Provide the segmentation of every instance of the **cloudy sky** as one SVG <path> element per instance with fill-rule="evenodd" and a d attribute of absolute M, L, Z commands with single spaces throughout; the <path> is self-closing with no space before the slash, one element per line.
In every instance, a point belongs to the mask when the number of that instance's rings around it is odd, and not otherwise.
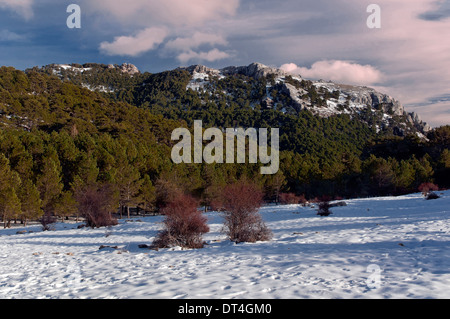
<path fill-rule="evenodd" d="M 246 65 L 257 62 L 298 73 L 305 78 L 331 80 L 342 83 L 357 84 L 373 87 L 400 100 L 408 111 L 417 113 L 432 126 L 450 124 L 450 0 L 247 0 L 63 0 L 0 0 L 0 64 L 22 69 L 54 63 L 133 63 L 142 71 L 156 72 L 194 64 L 201 64 L 218 68 L 234 65 Z M 67 7 L 74 3 L 81 7 L 81 28 L 69 29 L 66 22 L 71 13 L 67 13 Z M 381 9 L 381 28 L 369 29 L 366 21 L 372 13 L 366 11 L 370 4 L 377 4 Z"/>

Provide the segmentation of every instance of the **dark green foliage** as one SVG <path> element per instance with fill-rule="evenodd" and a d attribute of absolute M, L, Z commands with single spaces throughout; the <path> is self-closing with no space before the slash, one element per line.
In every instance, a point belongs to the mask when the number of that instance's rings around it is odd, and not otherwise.
<path fill-rule="evenodd" d="M 191 78 L 189 72 L 181 69 L 156 74 L 140 73 L 131 76 L 107 65 L 85 64 L 91 71 L 79 72 L 61 70 L 61 79 L 54 75 L 51 68 L 31 69 L 25 73 L 8 67 L 0 67 L 0 153 L 6 178 L 24 187 L 4 187 L 0 191 L 6 194 L 0 208 L 4 220 L 38 218 L 45 212 L 63 217 L 74 212 L 66 206 L 72 206 L 79 192 L 93 185 L 111 185 L 116 208 L 128 213 L 130 206 L 150 210 L 160 207 L 163 201 L 160 195 L 165 188 L 161 185 L 175 185 L 180 190 L 194 195 L 208 205 L 212 203 L 225 185 L 247 177 L 264 189 L 266 200 L 278 201 L 281 193 L 304 194 L 306 198 L 314 198 L 326 194 L 345 197 L 397 194 L 414 191 L 422 183 L 432 181 L 444 188 L 449 187 L 450 161 L 450 130 L 448 125 L 428 133 L 428 143 L 411 135 L 400 137 L 381 125 L 382 113 L 375 112 L 352 117 L 344 114 L 321 118 L 306 110 L 298 110 L 283 89 L 271 76 L 257 80 L 243 75 L 211 78 L 203 90 L 195 91 L 185 88 Z M 175 142 L 170 140 L 172 131 L 179 127 L 192 127 L 193 120 L 203 120 L 203 127 L 243 127 L 280 128 L 280 176 L 260 176 L 259 165 L 222 164 L 173 164 L 169 155 Z M 315 88 L 310 82 L 287 77 L 286 82 L 305 91 L 316 107 L 321 107 L 329 99 L 339 99 L 339 93 Z M 270 94 L 274 107 L 264 106 L 263 100 Z M 103 88 L 95 92 L 81 86 L 88 84 L 92 88 Z M 380 124 L 379 134 L 372 128 L 374 124 Z"/>

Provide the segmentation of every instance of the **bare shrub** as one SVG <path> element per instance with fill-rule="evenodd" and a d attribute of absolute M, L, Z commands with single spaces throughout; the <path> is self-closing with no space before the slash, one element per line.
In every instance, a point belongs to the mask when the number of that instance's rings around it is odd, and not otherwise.
<path fill-rule="evenodd" d="M 263 193 L 255 184 L 242 181 L 226 186 L 222 194 L 223 201 L 225 225 L 225 231 L 231 241 L 238 243 L 243 242 L 247 242 L 266 241 L 271 239 L 272 234 L 263 221 L 258 211 L 262 204 Z"/>
<path fill-rule="evenodd" d="M 201 212 L 197 210 L 198 203 L 194 198 L 188 195 L 181 194 L 167 203 L 161 212 L 165 215 L 164 228 L 157 236 L 152 245 L 153 248 L 168 248 L 178 246 L 185 248 L 202 248 L 204 245 L 203 234 L 209 232 L 209 228 L 207 224 L 207 218 L 203 216 Z"/>
<path fill-rule="evenodd" d="M 112 189 L 109 185 L 97 186 L 99 185 L 89 185 L 84 187 L 75 194 L 76 200 L 78 204 L 78 208 L 80 215 L 86 219 L 86 224 L 88 227 L 95 228 L 118 225 L 117 219 L 113 218 L 110 213 L 114 206 L 114 193 Z"/>
<path fill-rule="evenodd" d="M 305 199 L 304 195 L 298 196 L 296 194 L 292 193 L 281 193 L 280 196 L 280 203 L 284 205 L 297 204 L 302 204 L 306 203 L 306 199 Z"/>
<path fill-rule="evenodd" d="M 424 182 L 426 183 L 422 183 L 418 188 L 418 189 L 426 198 L 431 192 L 435 191 L 438 191 L 439 189 L 438 185 L 435 184 L 430 182 Z"/>

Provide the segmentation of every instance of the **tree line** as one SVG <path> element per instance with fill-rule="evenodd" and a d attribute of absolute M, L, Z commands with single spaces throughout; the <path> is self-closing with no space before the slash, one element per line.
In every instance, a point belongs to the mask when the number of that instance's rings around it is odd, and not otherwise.
<path fill-rule="evenodd" d="M 204 110 L 189 101 L 197 96 L 192 91 L 180 91 L 187 79 L 181 70 L 182 80 L 165 73 L 151 79 L 142 96 L 145 105 L 134 105 L 107 94 L 93 92 L 69 82 L 35 71 L 23 72 L 3 66 L 0 70 L 0 216 L 6 228 L 15 220 L 25 222 L 51 216 L 62 218 L 90 213 L 96 219 L 95 213 L 102 210 L 128 216 L 132 207 L 145 211 L 157 211 L 166 206 L 172 195 L 178 191 L 191 195 L 202 205 L 209 206 L 218 199 L 225 186 L 244 179 L 251 180 L 262 189 L 264 200 L 279 202 L 282 194 L 291 193 L 310 199 L 324 195 L 335 197 L 353 197 L 403 193 L 413 191 L 423 182 L 435 182 L 441 187 L 448 187 L 450 164 L 450 126 L 444 126 L 429 133 L 425 142 L 413 136 L 401 137 L 376 134 L 369 126 L 346 115 L 339 115 L 328 118 L 317 118 L 307 111 L 302 111 L 295 116 L 272 110 L 257 110 L 246 104 L 219 102 L 206 105 Z M 170 140 L 171 132 L 178 127 L 190 127 L 190 121 L 207 113 L 210 119 L 209 126 L 221 123 L 255 127 L 281 127 L 280 171 L 274 175 L 259 175 L 259 164 L 175 164 L 171 162 L 170 151 L 175 142 Z M 231 80 L 230 87 L 242 85 Z M 94 210 L 93 202 L 101 204 Z M 208 113 L 208 105 L 214 109 Z M 218 108 L 224 112 L 214 112 Z"/>

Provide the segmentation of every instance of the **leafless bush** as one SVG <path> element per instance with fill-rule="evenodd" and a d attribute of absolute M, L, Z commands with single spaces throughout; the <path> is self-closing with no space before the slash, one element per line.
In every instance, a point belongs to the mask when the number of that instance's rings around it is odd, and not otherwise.
<path fill-rule="evenodd" d="M 113 218 L 110 213 L 114 206 L 114 197 L 112 188 L 107 185 L 100 186 L 96 185 L 89 185 L 78 191 L 75 196 L 78 204 L 78 208 L 80 215 L 86 219 L 86 226 L 94 228 L 113 226 L 118 224 L 117 219 Z"/>
<path fill-rule="evenodd" d="M 204 245 L 203 234 L 209 232 L 209 228 L 207 224 L 207 218 L 203 216 L 201 212 L 197 210 L 198 203 L 194 198 L 188 195 L 181 194 L 171 200 L 162 210 L 162 214 L 165 214 L 164 228 L 158 235 L 152 244 L 152 248 L 167 248 L 175 246 L 179 246 L 185 248 L 202 248 Z"/>
<path fill-rule="evenodd" d="M 418 189 L 426 198 L 431 192 L 435 191 L 438 191 L 439 189 L 438 185 L 435 184 L 430 182 L 425 182 L 427 183 L 422 183 L 418 188 Z"/>
<path fill-rule="evenodd" d="M 299 196 L 293 193 L 281 193 L 280 196 L 280 203 L 284 205 L 297 204 L 302 204 L 306 203 L 306 200 L 304 196 L 303 195 Z"/>
<path fill-rule="evenodd" d="M 246 182 L 238 182 L 225 187 L 223 194 L 223 205 L 225 212 L 225 231 L 231 241 L 238 242 L 247 242 L 266 241 L 271 239 L 272 234 L 263 221 L 261 216 L 258 211 L 262 204 L 263 194 L 261 190 L 253 184 Z"/>

